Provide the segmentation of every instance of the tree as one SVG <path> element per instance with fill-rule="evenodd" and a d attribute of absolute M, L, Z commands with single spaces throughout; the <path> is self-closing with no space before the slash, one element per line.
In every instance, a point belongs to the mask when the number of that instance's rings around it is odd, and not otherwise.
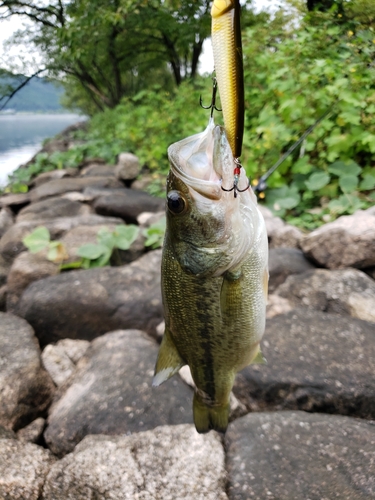
<path fill-rule="evenodd" d="M 116 106 L 124 95 L 129 95 L 156 81 L 162 81 L 165 85 L 179 84 L 185 79 L 195 77 L 204 40 L 210 35 L 210 0 L 134 0 L 70 0 L 51 0 L 47 5 L 37 0 L 0 0 L 0 20 L 14 16 L 23 16 L 32 21 L 32 26 L 17 35 L 17 39 L 34 45 L 44 54 L 45 66 L 50 75 L 65 79 L 68 86 L 77 90 L 77 83 L 86 93 L 97 110 Z"/>

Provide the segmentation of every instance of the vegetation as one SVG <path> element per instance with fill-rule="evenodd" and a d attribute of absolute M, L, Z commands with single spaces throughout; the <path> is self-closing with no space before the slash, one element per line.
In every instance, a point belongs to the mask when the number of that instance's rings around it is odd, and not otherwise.
<path fill-rule="evenodd" d="M 294 8 L 287 11 L 279 10 L 272 20 L 266 13 L 258 16 L 245 9 L 243 36 L 246 98 L 246 121 L 242 162 L 253 183 L 260 178 L 315 120 L 328 111 L 330 112 L 301 145 L 269 179 L 265 202 L 275 213 L 308 230 L 343 214 L 348 214 L 375 203 L 375 6 L 372 0 L 331 0 L 306 2 L 310 12 L 305 11 L 304 3 L 291 0 Z M 198 54 L 208 29 L 207 2 L 172 1 L 164 2 L 121 1 L 113 5 L 80 1 L 65 7 L 72 16 L 58 33 L 65 33 L 55 48 L 60 51 L 64 40 L 67 45 L 64 54 L 74 68 L 89 68 L 93 79 L 92 84 L 65 68 L 66 84 L 83 109 L 106 108 L 103 112 L 94 114 L 87 132 L 78 132 L 77 138 L 83 141 L 81 145 L 64 153 L 56 153 L 50 157 L 39 155 L 35 164 L 14 177 L 13 189 L 27 189 L 24 184 L 39 171 L 66 166 L 78 166 L 84 158 L 100 156 L 112 164 L 119 152 L 126 150 L 137 154 L 144 165 L 159 178 L 165 176 L 168 169 L 167 148 L 169 144 L 203 129 L 208 121 L 208 112 L 199 107 L 199 96 L 209 100 L 211 79 L 197 76 L 194 54 Z M 116 50 L 117 57 L 122 57 L 120 93 L 109 88 L 116 83 L 115 72 L 104 40 L 112 27 L 117 32 L 115 45 L 127 34 L 127 43 Z M 54 48 L 48 55 L 50 63 L 58 58 Z M 99 83 L 99 73 L 105 74 L 108 81 Z M 174 49 L 169 51 L 166 39 L 173 40 Z M 92 23 L 92 38 L 87 36 L 90 19 Z M 153 194 L 160 189 L 160 183 L 151 187 Z M 9 9 L 17 3 L 13 0 L 7 0 Z M 94 17 L 94 7 L 103 15 Z M 217 112 L 214 118 L 220 123 L 221 117 Z M 143 42 L 142 51 L 134 49 Z"/>

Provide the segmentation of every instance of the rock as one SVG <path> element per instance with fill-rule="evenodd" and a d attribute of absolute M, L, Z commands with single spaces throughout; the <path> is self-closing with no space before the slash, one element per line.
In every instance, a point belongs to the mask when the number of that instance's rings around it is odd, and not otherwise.
<path fill-rule="evenodd" d="M 0 440 L 3 439 L 16 439 L 16 433 L 0 425 Z"/>
<path fill-rule="evenodd" d="M 13 439 L 0 439 L 0 498 L 6 500 L 39 500 L 46 477 L 55 459 L 50 452 L 34 444 L 21 442 Z"/>
<path fill-rule="evenodd" d="M 51 402 L 54 391 L 54 385 L 46 371 L 42 368 L 41 363 L 39 347 L 32 328 L 22 319 L 7 313 L 0 313 L 0 350 L 1 354 L 0 363 L 0 424 L 7 428 L 17 430 L 43 414 Z"/>
<path fill-rule="evenodd" d="M 274 228 L 272 236 L 270 239 L 270 248 L 286 247 L 289 248 L 299 248 L 299 243 L 303 236 L 303 234 L 297 227 L 290 225 L 286 224 L 283 226 L 278 228 Z"/>
<path fill-rule="evenodd" d="M 43 365 L 49 374 L 56 385 L 59 386 L 63 384 L 73 373 L 75 369 L 75 365 L 65 352 L 63 348 L 56 345 L 49 344 L 45 348 L 42 353 L 42 359 Z"/>
<path fill-rule="evenodd" d="M 55 180 L 60 179 L 65 177 L 69 177 L 77 175 L 78 171 L 77 169 L 56 169 L 58 170 L 47 171 L 49 172 L 44 172 L 35 177 L 32 181 L 32 185 L 36 187 L 38 187 L 43 184 L 52 180 Z"/>
<path fill-rule="evenodd" d="M 15 211 L 22 207 L 26 205 L 30 202 L 30 194 L 29 192 L 27 193 L 7 194 L 0 196 L 0 208 L 5 207 L 14 207 Z"/>
<path fill-rule="evenodd" d="M 4 233 L 13 225 L 14 221 L 14 217 L 12 212 L 8 207 L 4 207 L 0 209 L 0 239 Z"/>
<path fill-rule="evenodd" d="M 269 281 L 269 292 L 273 293 L 278 286 L 285 281 L 289 275 L 303 273 L 308 270 L 315 268 L 304 256 L 301 250 L 294 248 L 273 248 L 269 250 L 269 272 L 270 276 Z"/>
<path fill-rule="evenodd" d="M 146 228 L 150 227 L 150 226 L 160 222 L 164 217 L 165 219 L 165 212 L 164 210 L 156 213 L 150 212 L 142 212 L 137 218 L 137 222 L 141 227 Z"/>
<path fill-rule="evenodd" d="M 5 312 L 6 310 L 6 303 L 7 291 L 7 287 L 8 286 L 4 285 L 0 287 L 0 312 Z"/>
<path fill-rule="evenodd" d="M 35 188 L 30 191 L 30 198 L 31 202 L 36 202 L 49 197 L 57 196 L 70 191 L 81 191 L 90 186 L 95 187 L 122 188 L 122 183 L 113 177 L 101 177 L 89 176 L 91 177 L 75 178 L 64 178 L 47 182 Z"/>
<path fill-rule="evenodd" d="M 82 177 L 92 177 L 90 176 L 99 177 L 111 177 L 115 176 L 115 169 L 114 165 L 107 165 L 99 163 L 93 163 L 86 166 L 81 170 L 80 175 Z"/>
<path fill-rule="evenodd" d="M 15 224 L 6 232 L 0 240 L 0 254 L 8 264 L 20 253 L 26 249 L 22 242 L 23 238 L 30 233 L 36 228 L 40 226 L 45 226 L 49 231 L 52 240 L 59 239 L 64 233 L 73 228 L 79 226 L 105 225 L 110 224 L 120 224 L 124 222 L 121 219 L 113 217 L 102 217 L 94 214 L 71 217 L 61 217 L 53 219 L 41 219 L 30 221 L 22 221 Z"/>
<path fill-rule="evenodd" d="M 237 420 L 230 425 L 226 435 L 227 465 L 229 482 L 227 490 L 230 500 L 262 500 L 269 499 L 274 500 L 309 499 L 313 500 L 330 499 L 355 500 L 367 500 L 375 497 L 374 469 L 375 465 L 375 424 L 347 417 L 287 411 L 278 413 L 254 413 Z"/>
<path fill-rule="evenodd" d="M 9 265 L 1 255 L 0 253 L 0 287 L 4 285 L 6 282 L 10 267 Z"/>
<path fill-rule="evenodd" d="M 271 318 L 279 314 L 283 314 L 292 311 L 293 307 L 290 302 L 286 299 L 275 294 L 268 295 L 266 314 L 266 318 Z"/>
<path fill-rule="evenodd" d="M 122 193 L 113 194 L 96 198 L 93 204 L 95 212 L 101 215 L 114 216 L 121 217 L 126 223 L 137 223 L 137 217 L 143 212 L 156 212 L 164 210 L 165 200 L 161 198 L 154 197 L 144 192 L 131 189 L 124 189 Z"/>
<path fill-rule="evenodd" d="M 82 204 L 77 201 L 72 201 L 68 199 L 56 196 L 29 205 L 20 211 L 17 217 L 17 222 L 29 220 L 51 219 L 59 217 L 74 217 L 80 215 L 86 215 L 92 212 L 91 208 L 87 205 Z"/>
<path fill-rule="evenodd" d="M 336 221 L 326 224 L 315 230 L 301 240 L 300 245 L 307 258 L 315 260 L 320 266 L 332 269 L 352 267 L 361 269 L 375 265 L 375 217 L 371 212 L 363 211 L 359 211 L 354 214 L 349 216 L 341 216 Z"/>
<path fill-rule="evenodd" d="M 176 426 L 162 426 L 155 429 L 128 436 L 88 436 L 78 445 L 74 451 L 55 464 L 49 472 L 43 491 L 42 500 L 64 500 L 68 499 L 81 500 L 95 499 L 148 500 L 226 500 L 225 486 L 226 478 L 223 449 L 219 436 L 213 433 L 202 435 L 197 434 L 192 425 L 178 425 Z"/>
<path fill-rule="evenodd" d="M 301 306 L 305 306 L 310 308 L 333 313 L 350 315 L 354 317 L 375 323 L 375 281 L 362 272 L 356 269 L 333 270 L 319 269 L 314 269 L 301 274 L 289 276 L 284 284 L 280 285 L 275 291 L 276 294 L 287 299 L 294 307 Z"/>
<path fill-rule="evenodd" d="M 7 284 L 7 312 L 13 312 L 19 299 L 23 292 L 32 282 L 51 276 L 57 275 L 59 272 L 59 265 L 46 259 L 46 255 L 32 254 L 29 252 L 22 252 L 14 260 L 9 272 Z"/>
<path fill-rule="evenodd" d="M 49 413 L 48 426 L 44 434 L 47 444 L 54 453 L 60 456 L 72 451 L 76 444 L 89 434 L 102 434 L 116 435 L 147 430 L 160 425 L 173 425 L 192 422 L 192 391 L 178 378 L 173 379 L 159 388 L 152 388 L 151 384 L 158 348 L 156 343 L 138 330 L 121 330 L 106 334 L 95 340 L 78 363 L 76 371 L 66 384 L 60 388 Z"/>
<path fill-rule="evenodd" d="M 21 429 L 17 432 L 17 436 L 20 441 L 33 443 L 38 444 L 42 436 L 44 430 L 45 424 L 45 419 L 40 417 L 35 420 L 25 427 Z"/>
<path fill-rule="evenodd" d="M 334 413 L 370 419 L 375 418 L 375 381 L 373 376 L 375 369 L 375 361 L 374 324 L 356 319 L 299 307 L 288 313 L 278 315 L 267 321 L 262 350 L 268 365 L 252 365 L 247 367 L 238 374 L 233 391 L 237 398 L 252 410 L 274 410 L 299 409 L 308 411 Z"/>
<path fill-rule="evenodd" d="M 71 360 L 75 364 L 77 364 L 79 360 L 85 353 L 90 344 L 87 340 L 75 340 L 66 338 L 68 339 L 62 339 L 56 344 L 63 349 L 65 353 Z"/>
<path fill-rule="evenodd" d="M 150 252 L 131 264 L 114 268 L 108 267 L 64 273 L 32 283 L 24 292 L 16 307 L 16 313 L 27 320 L 33 327 L 42 346 L 50 343 L 54 343 L 63 338 L 90 340 L 111 330 L 121 328 L 131 328 L 142 329 L 155 336 L 156 325 L 161 322 L 163 315 L 160 286 L 161 250 Z"/>
<path fill-rule="evenodd" d="M 133 180 L 137 178 L 141 171 L 141 167 L 138 158 L 133 153 L 120 153 L 118 157 L 117 165 L 115 167 L 115 174 L 117 178 L 122 180 L 127 181 Z"/>

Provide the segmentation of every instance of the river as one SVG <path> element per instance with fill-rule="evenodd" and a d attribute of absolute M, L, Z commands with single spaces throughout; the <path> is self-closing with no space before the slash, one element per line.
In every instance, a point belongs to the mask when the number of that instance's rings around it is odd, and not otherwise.
<path fill-rule="evenodd" d="M 75 114 L 16 114 L 10 115 L 0 114 L 0 187 L 6 185 L 9 174 L 22 164 L 30 160 L 41 147 L 44 139 L 52 137 L 70 125 L 87 118 L 83 116 Z"/>

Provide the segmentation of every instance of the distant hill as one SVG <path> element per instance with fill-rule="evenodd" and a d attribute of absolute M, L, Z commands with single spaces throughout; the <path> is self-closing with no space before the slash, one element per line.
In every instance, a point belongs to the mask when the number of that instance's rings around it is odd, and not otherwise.
<path fill-rule="evenodd" d="M 60 99 L 64 92 L 62 87 L 44 78 L 34 77 L 19 91 L 15 95 L 7 104 L 4 110 L 13 110 L 18 112 L 22 111 L 27 112 L 50 112 L 65 111 L 60 104 Z M 9 86 L 16 87 L 26 78 L 22 75 L 13 75 L 8 72 L 0 71 L 0 98 L 3 94 L 4 86 Z"/>

